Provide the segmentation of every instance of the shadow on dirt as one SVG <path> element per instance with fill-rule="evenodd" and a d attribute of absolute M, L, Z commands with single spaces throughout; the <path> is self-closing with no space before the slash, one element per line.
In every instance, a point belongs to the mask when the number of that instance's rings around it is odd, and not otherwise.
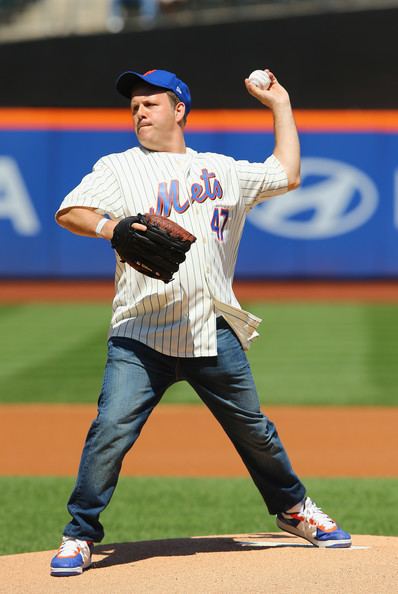
<path fill-rule="evenodd" d="M 297 543 L 297 539 L 285 534 L 278 535 L 265 533 L 253 534 L 236 537 L 200 537 L 145 541 L 125 543 L 113 543 L 106 545 L 99 545 L 94 548 L 94 555 L 104 555 L 103 559 L 94 562 L 92 567 L 97 569 L 132 563 L 155 557 L 173 557 L 193 555 L 200 553 L 210 553 L 231 552 L 260 550 L 275 548 L 313 548 L 311 544 Z"/>

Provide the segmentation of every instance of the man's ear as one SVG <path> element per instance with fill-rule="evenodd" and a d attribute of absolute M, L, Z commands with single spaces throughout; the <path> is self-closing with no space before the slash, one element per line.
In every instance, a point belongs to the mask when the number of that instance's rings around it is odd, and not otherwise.
<path fill-rule="evenodd" d="M 184 103 L 182 102 L 178 102 L 176 105 L 175 110 L 177 124 L 182 122 L 185 115 L 185 110 L 186 108 Z"/>

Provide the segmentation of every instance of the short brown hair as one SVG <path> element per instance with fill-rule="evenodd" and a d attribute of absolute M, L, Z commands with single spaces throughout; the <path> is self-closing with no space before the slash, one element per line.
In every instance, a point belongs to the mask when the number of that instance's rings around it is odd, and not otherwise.
<path fill-rule="evenodd" d="M 173 108 L 179 103 L 181 102 L 177 95 L 172 91 L 168 90 L 166 92 L 170 100 L 171 104 Z M 185 113 L 181 123 L 182 123 L 182 127 L 185 127 L 187 120 L 187 114 Z"/>

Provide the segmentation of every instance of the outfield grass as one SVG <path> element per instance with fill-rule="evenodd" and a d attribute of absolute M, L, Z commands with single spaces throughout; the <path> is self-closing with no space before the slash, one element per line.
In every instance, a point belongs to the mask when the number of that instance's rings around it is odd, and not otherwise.
<path fill-rule="evenodd" d="M 122 477 L 110 506 L 101 516 L 106 532 L 105 543 L 122 542 L 219 534 L 253 533 L 277 531 L 273 517 L 269 516 L 259 495 L 250 479 L 137 478 Z M 0 477 L 0 555 L 57 548 L 64 525 L 68 520 L 65 505 L 74 481 L 68 478 L 36 477 Z M 347 530 L 355 534 L 398 535 L 398 479 L 307 479 L 306 484 L 312 498 L 340 523 Z"/>
<path fill-rule="evenodd" d="M 272 404 L 365 404 L 388 405 L 397 404 L 398 367 L 396 363 L 396 329 L 398 325 L 398 304 L 299 303 L 247 303 L 242 305 L 265 320 L 260 329 L 261 334 L 248 353 L 262 402 Z M 44 303 L 0 307 L 2 338 L 0 345 L 0 402 L 96 402 L 102 379 L 110 306 L 97 303 L 80 304 Z M 182 382 L 170 389 L 164 397 L 164 402 L 197 402 L 197 396 L 186 382 Z"/>

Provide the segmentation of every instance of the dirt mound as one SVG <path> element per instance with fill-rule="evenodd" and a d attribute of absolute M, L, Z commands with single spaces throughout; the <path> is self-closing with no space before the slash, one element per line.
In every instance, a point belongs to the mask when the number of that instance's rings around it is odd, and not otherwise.
<path fill-rule="evenodd" d="M 390 593 L 395 591 L 398 580 L 398 537 L 354 536 L 352 549 L 318 549 L 302 540 L 283 533 L 254 534 L 217 536 L 99 545 L 95 549 L 93 567 L 80 576 L 57 578 L 49 576 L 49 564 L 52 552 L 42 552 L 0 557 L 0 593 L 9 594 L 77 593 L 114 594 L 148 593 L 157 594 L 229 594 L 279 592 L 286 594 L 313 594 L 323 592 L 330 594 L 376 594 Z"/>

